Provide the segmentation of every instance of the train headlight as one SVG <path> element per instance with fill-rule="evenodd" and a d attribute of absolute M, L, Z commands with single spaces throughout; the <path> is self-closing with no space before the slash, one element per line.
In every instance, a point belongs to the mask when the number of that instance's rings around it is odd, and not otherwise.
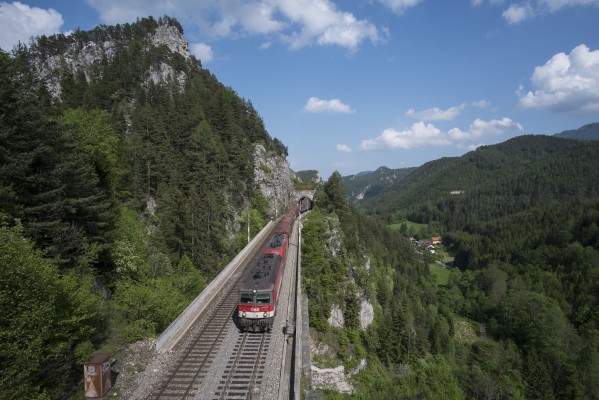
<path fill-rule="evenodd" d="M 246 317 L 246 312 L 244 312 L 246 311 L 242 312 L 242 317 Z"/>
<path fill-rule="evenodd" d="M 266 312 L 264 312 L 263 316 L 266 317 L 268 316 L 268 313 Z"/>

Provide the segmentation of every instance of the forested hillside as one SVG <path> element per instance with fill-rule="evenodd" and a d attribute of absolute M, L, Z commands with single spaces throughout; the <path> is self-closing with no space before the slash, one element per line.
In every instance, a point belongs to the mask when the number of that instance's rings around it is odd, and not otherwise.
<path fill-rule="evenodd" d="M 361 213 L 346 200 L 341 175 L 334 173 L 316 193 L 314 208 L 303 223 L 302 268 L 304 291 L 309 299 L 310 323 L 313 348 L 323 349 L 312 361 L 320 368 L 344 365 L 346 373 L 362 364 L 367 366 L 352 379 L 355 391 L 353 396 L 341 395 L 332 390 L 326 392 L 326 398 L 386 399 L 421 398 L 459 399 L 465 397 L 456 377 L 452 372 L 449 361 L 456 361 L 455 324 L 451 310 L 440 303 L 436 287 L 423 258 L 416 254 L 412 245 L 397 232 L 391 231 L 383 224 Z M 332 309 L 338 309 L 343 316 L 343 326 L 331 326 Z M 372 322 L 363 320 L 363 312 L 371 305 L 374 313 Z M 466 365 L 464 375 L 469 373 Z"/>
<path fill-rule="evenodd" d="M 599 142 L 585 142 L 546 136 L 523 136 L 492 146 L 485 146 L 458 158 L 441 159 L 426 164 L 406 177 L 397 185 L 364 204 L 365 209 L 389 223 L 413 222 L 424 224 L 443 237 L 443 245 L 455 257 L 447 285 L 440 285 L 435 294 L 439 309 L 450 310 L 450 331 L 453 344 L 445 354 L 466 397 L 481 398 L 599 398 L 597 375 L 599 368 L 599 167 Z M 484 334 L 465 345 L 459 337 L 459 321 L 480 325 Z"/>
<path fill-rule="evenodd" d="M 38 39 L 9 53 L 0 52 L 0 339 L 0 391 L 5 398 L 64 398 L 78 388 L 82 365 L 98 348 L 115 354 L 123 344 L 160 333 L 236 252 L 241 210 L 251 205 L 252 231 L 258 229 L 266 217 L 269 205 L 254 184 L 254 148 L 259 143 L 273 155 L 285 156 L 287 149 L 276 139 L 270 137 L 253 105 L 222 84 L 187 51 L 180 24 L 172 18 L 143 19 L 131 24 L 109 26 Z"/>

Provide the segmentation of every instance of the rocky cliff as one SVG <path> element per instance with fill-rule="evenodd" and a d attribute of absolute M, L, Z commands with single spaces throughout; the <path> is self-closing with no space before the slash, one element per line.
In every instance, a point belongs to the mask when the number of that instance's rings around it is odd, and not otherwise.
<path fill-rule="evenodd" d="M 293 182 L 295 174 L 289 167 L 287 160 L 278 155 L 268 152 L 262 144 L 255 145 L 254 160 L 254 170 L 255 182 L 258 186 L 265 197 L 269 200 L 270 207 L 270 214 L 276 218 L 286 211 L 290 206 L 294 199 L 294 189 Z"/>
<path fill-rule="evenodd" d="M 150 83 L 159 85 L 168 83 L 170 79 L 174 79 L 178 84 L 179 88 L 183 87 L 187 78 L 186 72 L 180 68 L 175 68 L 176 63 L 166 61 L 176 56 L 186 64 L 197 64 L 198 62 L 190 53 L 188 43 L 181 32 L 176 26 L 163 24 L 137 42 L 141 46 L 135 49 L 125 46 L 122 40 L 118 38 L 118 32 L 113 36 L 105 35 L 101 38 L 91 35 L 86 35 L 76 32 L 68 36 L 60 35 L 58 40 L 59 46 L 54 46 L 51 52 L 34 52 L 35 56 L 33 61 L 40 77 L 53 97 L 60 99 L 62 92 L 62 82 L 69 76 L 84 76 L 87 84 L 91 83 L 95 79 L 102 78 L 102 66 L 113 62 L 120 52 L 125 52 L 139 51 L 143 57 L 148 57 L 159 49 L 171 54 L 171 58 L 156 57 L 139 78 L 143 87 L 147 87 Z"/>

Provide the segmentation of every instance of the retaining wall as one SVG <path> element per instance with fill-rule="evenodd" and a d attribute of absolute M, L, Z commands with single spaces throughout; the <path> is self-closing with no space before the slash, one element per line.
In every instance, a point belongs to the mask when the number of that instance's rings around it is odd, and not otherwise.
<path fill-rule="evenodd" d="M 274 221 L 270 221 L 220 273 L 209 284 L 189 305 L 162 333 L 156 341 L 156 350 L 163 352 L 170 350 L 178 341 L 194 322 L 219 291 L 230 275 L 234 273 L 243 263 L 246 257 L 250 255 L 256 243 L 261 241 L 268 233 Z"/>

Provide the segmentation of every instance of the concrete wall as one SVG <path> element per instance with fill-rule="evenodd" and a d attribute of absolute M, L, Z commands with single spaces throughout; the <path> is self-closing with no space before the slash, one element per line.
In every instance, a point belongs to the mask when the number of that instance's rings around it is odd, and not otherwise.
<path fill-rule="evenodd" d="M 267 234 L 273 223 L 271 220 L 228 265 L 190 304 L 162 333 L 156 341 L 156 350 L 163 352 L 170 350 L 193 324 L 196 319 L 216 295 L 230 276 L 242 265 L 247 256 L 251 254 L 256 243 L 261 241 Z"/>

